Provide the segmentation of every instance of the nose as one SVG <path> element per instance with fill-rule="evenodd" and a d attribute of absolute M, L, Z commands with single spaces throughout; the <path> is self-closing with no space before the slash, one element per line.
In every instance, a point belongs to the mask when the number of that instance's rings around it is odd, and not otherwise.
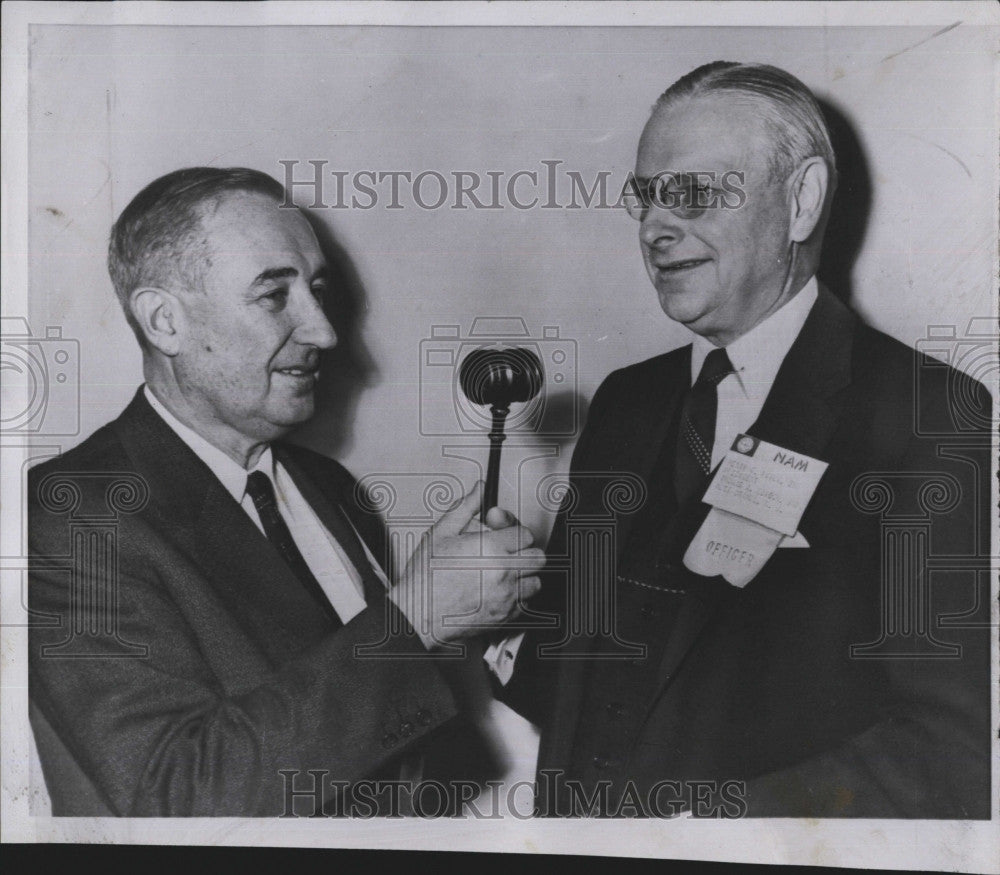
<path fill-rule="evenodd" d="M 301 300 L 303 301 L 296 314 L 297 323 L 295 329 L 295 338 L 300 344 L 313 346 L 321 350 L 333 349 L 337 342 L 336 332 L 326 316 L 320 299 L 307 290 Z"/>
<path fill-rule="evenodd" d="M 680 242 L 684 235 L 680 219 L 670 210 L 654 204 L 645 209 L 641 218 L 639 235 L 641 243 L 648 248 L 666 248 Z"/>

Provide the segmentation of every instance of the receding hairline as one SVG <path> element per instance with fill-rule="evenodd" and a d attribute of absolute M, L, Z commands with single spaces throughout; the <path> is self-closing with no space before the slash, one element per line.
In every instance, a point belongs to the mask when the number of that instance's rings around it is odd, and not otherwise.
<path fill-rule="evenodd" d="M 828 123 L 819 99 L 803 81 L 787 70 L 766 63 L 715 61 L 701 66 L 675 81 L 657 100 L 656 106 L 664 106 L 683 99 L 712 94 L 730 94 L 739 96 L 759 108 L 766 132 L 772 143 L 771 165 L 773 178 L 788 178 L 804 160 L 815 156 L 823 160 L 835 185 L 837 174 L 836 156 Z"/>
<path fill-rule="evenodd" d="M 676 96 L 667 101 L 654 103 L 647 121 L 647 127 L 654 118 L 670 113 L 682 111 L 689 107 L 710 104 L 724 104 L 735 105 L 742 109 L 749 109 L 756 108 L 762 102 L 770 102 L 765 98 L 755 99 L 755 95 L 746 92 L 735 90 L 724 90 L 720 89 Z M 754 121 L 764 121 L 758 116 L 753 117 Z"/>
<path fill-rule="evenodd" d="M 219 228 L 212 228 L 211 223 L 219 218 L 221 212 L 226 206 L 230 206 L 239 201 L 264 201 L 274 205 L 278 216 L 295 216 L 301 228 L 307 235 L 312 247 L 322 255 L 323 250 L 312 223 L 308 219 L 304 210 L 296 205 L 287 205 L 281 200 L 267 193 L 250 190 L 234 190 L 222 192 L 196 205 L 198 223 L 196 236 L 200 238 L 199 245 L 211 248 L 210 234 L 214 231 L 229 229 L 239 232 L 244 229 L 252 231 L 260 226 L 253 224 L 246 225 L 235 223 L 230 223 Z"/>
<path fill-rule="evenodd" d="M 640 138 L 640 146 L 646 139 L 655 120 L 662 119 L 673 113 L 679 113 L 691 108 L 713 104 L 725 104 L 730 108 L 736 107 L 740 111 L 755 109 L 757 104 L 751 95 L 733 90 L 715 90 L 681 95 L 667 102 L 657 102 L 653 107 Z M 746 129 L 741 126 L 723 125 L 744 159 L 762 153 L 766 167 L 771 166 L 776 145 L 769 121 L 758 113 L 751 114 L 747 112 L 747 117 L 754 125 L 752 138 L 747 136 Z M 712 168 L 689 168 L 671 167 L 670 170 L 707 170 Z"/>

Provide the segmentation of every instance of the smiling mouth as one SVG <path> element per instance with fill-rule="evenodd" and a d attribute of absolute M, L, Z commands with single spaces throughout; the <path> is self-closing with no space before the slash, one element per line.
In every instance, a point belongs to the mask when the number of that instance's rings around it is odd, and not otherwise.
<path fill-rule="evenodd" d="M 276 372 L 284 375 L 299 379 L 317 379 L 319 375 L 319 369 L 316 367 L 306 367 L 296 366 L 294 367 L 282 368 L 276 369 Z"/>
<path fill-rule="evenodd" d="M 671 262 L 664 264 L 657 264 L 656 267 L 662 273 L 668 273 L 679 272 L 693 268 L 701 265 L 707 263 L 710 259 L 685 259 Z"/>

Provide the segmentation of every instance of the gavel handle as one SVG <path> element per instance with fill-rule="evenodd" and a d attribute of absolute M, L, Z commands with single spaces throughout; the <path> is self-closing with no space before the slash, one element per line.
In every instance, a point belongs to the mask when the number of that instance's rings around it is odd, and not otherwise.
<path fill-rule="evenodd" d="M 504 431 L 505 421 L 509 411 L 509 407 L 500 407 L 495 405 L 491 407 L 492 419 L 492 427 L 488 437 L 491 443 L 483 500 L 481 508 L 480 519 L 484 525 L 488 510 L 498 505 L 500 462 L 502 444 L 506 438 Z"/>

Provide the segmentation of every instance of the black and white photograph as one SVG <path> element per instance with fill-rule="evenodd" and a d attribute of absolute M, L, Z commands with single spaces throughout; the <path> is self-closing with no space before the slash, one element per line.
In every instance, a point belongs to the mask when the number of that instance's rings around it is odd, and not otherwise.
<path fill-rule="evenodd" d="M 18 3 L 3 6 L 2 523 L 2 842 L 450 850 L 1000 873 L 997 540 L 999 15 L 993 3 Z"/>

